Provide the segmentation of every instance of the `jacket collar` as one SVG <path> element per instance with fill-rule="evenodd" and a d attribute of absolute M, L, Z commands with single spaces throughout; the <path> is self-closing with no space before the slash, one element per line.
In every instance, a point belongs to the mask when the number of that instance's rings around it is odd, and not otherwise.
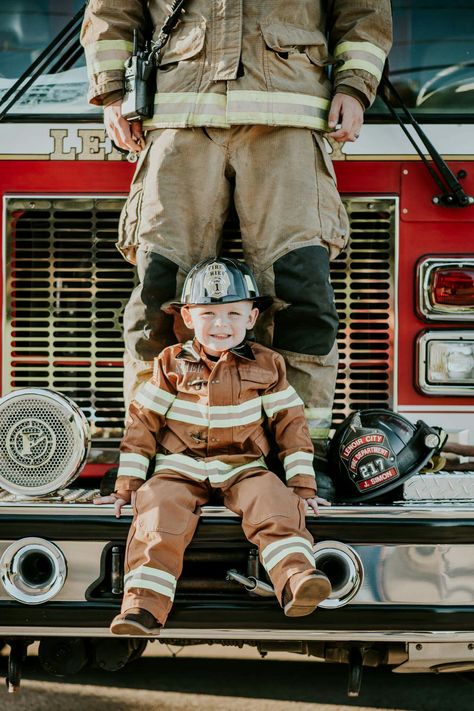
<path fill-rule="evenodd" d="M 193 362 L 198 362 L 202 360 L 203 351 L 202 350 L 202 346 L 194 339 L 183 343 L 181 349 L 176 356 L 177 359 L 182 359 Z M 244 341 L 237 346 L 231 349 L 230 352 L 239 357 L 248 360 L 255 360 L 255 356 L 249 342 Z"/>

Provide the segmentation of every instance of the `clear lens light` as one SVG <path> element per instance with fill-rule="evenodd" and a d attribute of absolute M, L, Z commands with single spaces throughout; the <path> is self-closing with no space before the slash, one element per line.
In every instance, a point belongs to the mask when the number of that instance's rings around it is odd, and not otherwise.
<path fill-rule="evenodd" d="M 429 382 L 451 382 L 455 381 L 470 382 L 474 382 L 474 342 L 444 341 L 433 341 L 428 344 L 427 373 L 427 378 Z"/>

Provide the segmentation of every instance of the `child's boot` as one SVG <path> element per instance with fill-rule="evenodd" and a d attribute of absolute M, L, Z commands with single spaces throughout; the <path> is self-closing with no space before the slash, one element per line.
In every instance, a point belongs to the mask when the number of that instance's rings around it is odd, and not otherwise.
<path fill-rule="evenodd" d="M 325 574 L 317 570 L 312 571 L 310 570 L 294 574 L 288 580 L 283 590 L 282 603 L 285 615 L 290 616 L 304 616 L 310 614 L 317 608 L 318 604 L 328 597 L 332 590 L 330 581 Z"/>
<path fill-rule="evenodd" d="M 162 626 L 154 617 L 151 613 L 144 609 L 140 608 L 130 608 L 129 610 L 116 616 L 110 626 L 110 630 L 113 634 L 120 635 L 150 635 L 157 636 Z"/>

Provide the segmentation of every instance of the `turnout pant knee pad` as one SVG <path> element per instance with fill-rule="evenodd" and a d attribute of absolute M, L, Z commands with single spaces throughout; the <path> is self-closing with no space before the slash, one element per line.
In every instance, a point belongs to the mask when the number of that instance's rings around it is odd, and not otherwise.
<path fill-rule="evenodd" d="M 137 254 L 137 270 L 140 284 L 133 291 L 124 313 L 124 335 L 125 345 L 134 358 L 145 360 L 152 360 L 165 347 L 175 342 L 173 331 L 173 317 L 162 310 L 162 305 L 176 298 L 177 279 L 178 265 L 157 253 L 138 249 Z"/>
<path fill-rule="evenodd" d="M 329 353 L 336 339 L 338 326 L 338 316 L 334 300 L 334 294 L 330 280 L 329 256 L 326 248 L 318 245 L 300 248 L 286 254 L 274 262 L 275 295 L 289 305 L 275 313 L 273 346 L 278 349 L 311 355 L 325 355 Z"/>

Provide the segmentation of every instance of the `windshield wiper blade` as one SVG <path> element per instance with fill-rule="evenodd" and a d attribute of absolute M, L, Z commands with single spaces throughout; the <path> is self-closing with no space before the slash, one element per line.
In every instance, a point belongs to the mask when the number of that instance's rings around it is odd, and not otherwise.
<path fill-rule="evenodd" d="M 401 96 L 387 77 L 383 76 L 381 80 L 379 94 L 392 116 L 397 121 L 410 142 L 413 146 L 441 191 L 441 195 L 436 195 L 432 197 L 433 204 L 445 207 L 467 207 L 474 204 L 474 198 L 465 193 L 458 179 L 430 141 L 404 102 Z M 421 149 L 407 128 L 407 123 L 412 126 L 424 147 L 430 156 L 436 169 L 429 162 Z M 392 94 L 407 120 L 406 124 L 397 112 L 390 99 Z"/>
<path fill-rule="evenodd" d="M 3 120 L 10 109 L 22 95 L 24 95 L 40 75 L 44 73 L 45 68 L 54 60 L 56 60 L 52 73 L 56 72 L 60 66 L 60 61 L 57 57 L 63 57 L 66 50 L 69 55 L 72 52 L 76 57 L 76 51 L 79 45 L 79 32 L 83 17 L 85 5 L 79 11 L 50 43 L 7 91 L 0 101 L 0 122 Z"/>

